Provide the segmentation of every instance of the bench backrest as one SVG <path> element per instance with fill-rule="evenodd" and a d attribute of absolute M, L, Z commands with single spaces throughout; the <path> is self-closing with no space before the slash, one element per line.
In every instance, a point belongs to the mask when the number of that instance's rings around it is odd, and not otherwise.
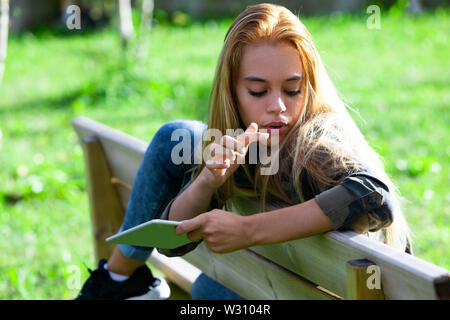
<path fill-rule="evenodd" d="M 182 258 L 247 299 L 445 299 L 450 297 L 450 276 L 449 271 L 411 255 L 401 252 L 383 244 L 353 232 L 333 232 L 274 245 L 257 246 L 226 254 L 214 254 L 203 244 Z M 89 198 L 95 238 L 97 258 L 108 257 L 112 247 L 103 240 L 116 232 L 121 224 L 134 178 L 147 148 L 149 144 L 131 136 L 85 117 L 78 117 L 72 122 L 85 154 Z"/>

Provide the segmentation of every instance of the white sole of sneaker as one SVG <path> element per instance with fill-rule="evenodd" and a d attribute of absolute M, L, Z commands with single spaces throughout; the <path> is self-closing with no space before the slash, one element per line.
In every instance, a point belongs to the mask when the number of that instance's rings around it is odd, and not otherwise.
<path fill-rule="evenodd" d="M 159 278 L 161 282 L 157 287 L 149 287 L 149 291 L 146 293 L 140 296 L 132 297 L 125 300 L 167 300 L 170 296 L 170 288 L 167 282 L 163 279 Z"/>

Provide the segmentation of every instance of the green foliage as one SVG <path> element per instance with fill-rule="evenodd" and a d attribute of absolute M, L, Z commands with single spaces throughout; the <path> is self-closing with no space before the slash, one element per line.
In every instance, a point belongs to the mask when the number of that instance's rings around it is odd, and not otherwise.
<path fill-rule="evenodd" d="M 210 88 L 223 39 L 231 21 L 211 22 L 201 24 L 193 22 L 182 28 L 161 23 L 151 31 L 148 59 L 142 62 L 134 58 L 134 46 L 126 53 L 121 52 L 119 36 L 114 29 L 66 37 L 49 33 L 11 37 L 3 85 L 0 89 L 0 232 L 0 299 L 70 299 L 78 293 L 67 284 L 72 280 L 71 266 L 79 267 L 83 281 L 88 275 L 83 263 L 94 268 L 92 238 L 85 181 L 83 156 L 70 122 L 75 116 L 84 115 L 147 141 L 164 122 L 180 118 L 206 120 Z M 441 10 L 421 17 L 381 15 L 381 30 L 366 29 L 367 15 L 357 16 L 338 15 L 304 19 L 333 80 L 347 103 L 360 112 L 361 117 L 353 116 L 370 143 L 382 156 L 387 170 L 405 199 L 404 210 L 415 236 L 414 245 L 416 256 L 450 269 L 449 208 L 450 204 L 449 173 L 449 83 L 448 36 L 450 29 L 448 11 Z M 170 19 L 160 16 L 161 21 Z"/>
<path fill-rule="evenodd" d="M 401 17 L 404 13 L 408 6 L 408 0 L 397 0 L 397 1 L 389 10 L 389 14 L 390 12 L 391 16 Z"/>

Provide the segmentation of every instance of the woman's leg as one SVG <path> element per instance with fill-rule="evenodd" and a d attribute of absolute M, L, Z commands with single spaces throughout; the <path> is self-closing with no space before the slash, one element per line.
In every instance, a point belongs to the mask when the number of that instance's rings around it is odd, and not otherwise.
<path fill-rule="evenodd" d="M 201 273 L 199 277 L 196 279 L 191 288 L 191 296 L 193 300 L 245 300 L 237 294 L 206 275 L 207 274 Z"/>
<path fill-rule="evenodd" d="M 168 203 L 176 196 L 188 177 L 184 178 L 187 171 L 195 166 L 193 155 L 195 144 L 200 143 L 207 125 L 199 121 L 185 120 L 179 120 L 166 123 L 159 129 L 153 138 L 145 154 L 133 184 L 125 216 L 120 232 L 150 220 L 159 218 Z M 130 275 L 138 267 L 144 264 L 152 252 L 153 248 L 125 245 L 118 245 L 108 262 L 108 269 L 113 272 L 121 274 Z M 172 148 L 182 141 L 178 134 L 173 138 L 180 139 L 172 142 L 172 133 L 178 129 L 183 129 L 185 134 L 182 138 L 190 137 L 191 163 L 175 164 L 172 158 Z M 182 151 L 179 156 L 183 156 Z"/>
<path fill-rule="evenodd" d="M 155 135 L 145 155 L 134 181 L 121 231 L 125 230 L 150 220 L 159 218 L 167 204 L 176 196 L 188 177 L 184 174 L 195 166 L 193 156 L 195 144 L 200 142 L 204 132 L 207 128 L 206 124 L 196 121 L 180 120 L 167 123 L 161 127 Z M 153 249 L 151 248 L 126 245 L 118 245 L 108 263 L 108 270 L 119 274 L 130 275 L 138 267 L 145 264 Z M 243 298 L 204 274 L 201 274 L 193 284 L 191 294 L 193 299 L 212 299 L 239 300 Z M 184 129 L 191 138 L 191 163 L 177 165 L 172 160 L 172 150 L 180 141 L 171 141 L 173 132 L 177 129 Z"/>

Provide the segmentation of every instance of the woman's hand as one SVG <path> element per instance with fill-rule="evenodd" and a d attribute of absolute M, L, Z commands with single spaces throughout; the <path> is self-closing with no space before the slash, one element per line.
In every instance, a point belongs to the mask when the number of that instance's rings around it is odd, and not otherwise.
<path fill-rule="evenodd" d="M 258 132 L 258 125 L 255 123 L 251 123 L 245 132 L 235 138 L 227 135 L 222 136 L 220 143 L 212 143 L 207 147 L 209 148 L 208 152 L 212 157 L 205 162 L 205 166 L 200 175 L 205 182 L 210 186 L 215 189 L 219 188 L 238 167 L 242 163 L 244 163 L 249 144 L 258 141 L 266 141 L 270 134 Z"/>
<path fill-rule="evenodd" d="M 226 253 L 248 247 L 253 245 L 252 240 L 251 228 L 248 217 L 239 215 L 234 213 L 217 209 L 201 214 L 192 219 L 183 221 L 175 230 L 176 235 L 187 233 L 187 237 L 192 241 L 197 241 L 203 239 L 211 251 L 218 253 Z"/>

